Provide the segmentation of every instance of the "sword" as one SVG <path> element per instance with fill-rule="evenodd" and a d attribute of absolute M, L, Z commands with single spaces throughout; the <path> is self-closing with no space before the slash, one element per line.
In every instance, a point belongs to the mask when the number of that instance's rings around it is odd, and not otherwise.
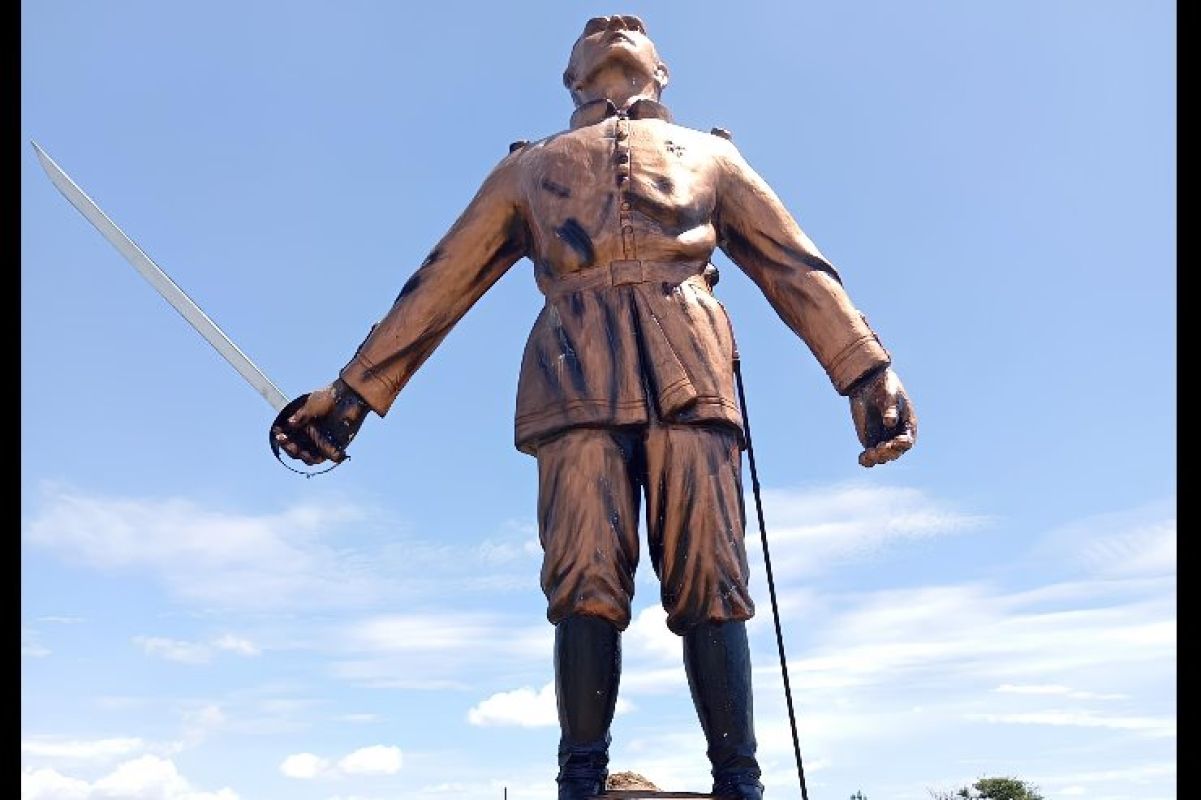
<path fill-rule="evenodd" d="M 99 208 L 96 204 L 37 143 L 31 141 L 39 162 L 56 188 L 198 333 L 224 358 L 277 413 L 274 425 L 280 425 L 301 406 L 308 395 L 302 395 L 291 402 L 267 376 L 165 272 Z M 307 472 L 293 469 L 281 460 L 277 443 L 269 432 L 269 443 L 277 459 L 292 471 L 309 476 L 327 471 Z M 300 441 L 301 446 L 307 449 L 313 443 Z M 302 432 L 295 431 L 293 439 Z"/>

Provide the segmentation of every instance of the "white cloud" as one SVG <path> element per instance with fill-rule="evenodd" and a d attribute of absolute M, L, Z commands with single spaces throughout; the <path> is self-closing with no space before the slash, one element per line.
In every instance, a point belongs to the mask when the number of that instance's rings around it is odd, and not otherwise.
<path fill-rule="evenodd" d="M 197 791 L 180 774 L 172 761 L 151 755 L 146 755 L 121 765 L 112 773 L 97 781 L 93 787 L 93 793 L 99 797 L 122 798 L 126 800 L 205 800 L 236 800 L 237 796 L 230 788 L 224 788 L 214 793 Z"/>
<path fill-rule="evenodd" d="M 557 726 L 558 722 L 555 687 L 552 681 L 536 691 L 530 687 L 523 687 L 510 691 L 493 694 L 469 710 L 467 718 L 470 724 L 481 727 L 498 726 L 511 726 L 531 728 Z M 623 697 L 618 697 L 614 713 L 620 715 L 633 710 L 634 706 Z"/>
<path fill-rule="evenodd" d="M 36 757 L 80 761 L 103 761 L 112 760 L 141 750 L 147 745 L 141 738 L 131 737 L 121 737 L 87 740 L 66 739 L 58 737 L 37 736 L 21 740 L 21 753 Z"/>
<path fill-rule="evenodd" d="M 472 725 L 485 726 L 550 727 L 558 724 L 554 684 L 550 682 L 538 692 L 526 686 L 512 691 L 497 693 L 487 698 L 469 710 L 467 719 Z"/>
<path fill-rule="evenodd" d="M 312 779 L 327 771 L 330 765 L 327 760 L 310 753 L 300 753 L 287 756 L 280 765 L 279 770 L 285 776 L 297 779 Z"/>
<path fill-rule="evenodd" d="M 52 615 L 37 618 L 37 621 L 46 623 L 59 624 L 79 624 L 85 621 L 83 617 L 63 616 L 56 616 Z"/>
<path fill-rule="evenodd" d="M 307 752 L 289 755 L 280 763 L 279 770 L 285 776 L 296 779 L 309 780 L 320 777 L 334 778 L 354 775 L 358 776 L 389 775 L 397 773 L 403 767 L 403 754 L 397 746 L 373 745 L 354 750 L 341 758 L 334 764 L 329 759 Z"/>
<path fill-rule="evenodd" d="M 762 492 L 774 570 L 782 574 L 810 574 L 819 572 L 834 564 L 874 554 L 893 542 L 928 538 L 972 530 L 988 522 L 989 518 L 959 511 L 915 488 L 884 486 L 861 483 L 849 483 L 830 486 L 795 489 L 769 489 Z M 747 545 L 749 551 L 759 551 L 761 547 L 755 526 L 748 524 Z"/>
<path fill-rule="evenodd" d="M 69 776 L 52 769 L 22 770 L 21 800 L 238 800 L 238 794 L 228 787 L 212 792 L 198 790 L 180 774 L 172 761 L 152 755 L 145 755 L 121 764 L 109 774 L 93 782 Z"/>
<path fill-rule="evenodd" d="M 349 775 L 387 775 L 394 774 L 402 768 L 403 758 L 400 749 L 394 746 L 375 745 L 358 749 L 339 760 L 338 766 L 341 771 Z"/>
<path fill-rule="evenodd" d="M 88 782 L 63 775 L 52 769 L 22 770 L 21 781 L 21 800 L 87 800 L 91 795 L 91 788 Z"/>
<path fill-rule="evenodd" d="M 219 650 L 230 651 L 245 656 L 256 656 L 260 654 L 262 650 L 250 640 L 230 634 L 225 634 L 213 641 L 213 647 Z"/>
<path fill-rule="evenodd" d="M 660 604 L 656 604 L 648 606 L 637 612 L 622 637 L 623 658 L 628 658 L 632 660 L 657 662 L 668 661 L 678 664 L 682 657 L 682 642 L 680 637 L 670 631 L 666 625 L 666 613 Z"/>

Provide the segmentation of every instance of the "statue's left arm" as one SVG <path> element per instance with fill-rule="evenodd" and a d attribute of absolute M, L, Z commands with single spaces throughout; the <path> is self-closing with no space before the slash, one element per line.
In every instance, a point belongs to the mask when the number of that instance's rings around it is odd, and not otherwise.
<path fill-rule="evenodd" d="M 835 268 L 808 238 L 767 183 L 750 166 L 730 142 L 715 140 L 718 173 L 715 217 L 719 246 L 758 286 L 779 316 L 809 347 L 839 393 L 849 398 L 854 425 L 864 449 L 858 459 L 865 468 L 896 459 L 913 445 L 917 432 L 917 416 L 880 340 L 851 301 Z"/>

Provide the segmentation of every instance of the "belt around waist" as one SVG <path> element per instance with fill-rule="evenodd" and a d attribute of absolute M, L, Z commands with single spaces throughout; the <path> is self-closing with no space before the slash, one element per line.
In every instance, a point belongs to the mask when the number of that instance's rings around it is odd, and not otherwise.
<path fill-rule="evenodd" d="M 678 284 L 694 276 L 700 276 L 708 265 L 708 260 L 685 262 L 680 261 L 668 262 L 641 260 L 614 260 L 605 265 L 553 277 L 540 275 L 536 278 L 539 289 L 548 297 L 556 297 L 583 290 L 649 283 L 665 283 Z"/>

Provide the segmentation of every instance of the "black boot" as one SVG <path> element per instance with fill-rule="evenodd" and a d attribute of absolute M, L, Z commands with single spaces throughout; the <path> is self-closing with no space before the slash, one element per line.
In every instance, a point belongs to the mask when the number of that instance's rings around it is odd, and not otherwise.
<path fill-rule="evenodd" d="M 693 700 L 708 746 L 707 754 L 711 762 L 714 781 L 712 794 L 716 797 L 740 800 L 763 800 L 763 787 L 759 780 L 761 772 L 755 756 L 757 745 L 754 734 L 749 646 L 744 622 L 699 624 L 684 636 L 684 664 Z"/>
<path fill-rule="evenodd" d="M 590 616 L 571 615 L 556 625 L 554 656 L 557 701 L 561 735 L 558 754 L 559 772 L 559 800 L 586 800 L 600 794 L 605 789 L 610 739 L 609 729 L 614 715 L 621 665 L 620 634 L 616 626 L 604 619 Z"/>

